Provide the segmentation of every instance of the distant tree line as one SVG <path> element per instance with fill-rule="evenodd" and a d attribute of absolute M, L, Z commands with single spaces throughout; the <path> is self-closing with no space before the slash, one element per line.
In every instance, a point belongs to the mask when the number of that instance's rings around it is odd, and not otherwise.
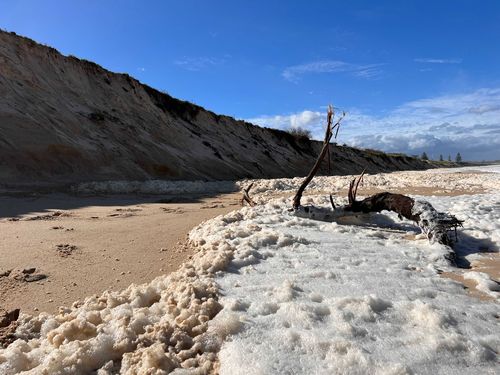
<path fill-rule="evenodd" d="M 456 163 L 460 163 L 463 161 L 460 152 L 458 152 L 455 157 L 455 161 Z M 429 158 L 426 152 L 425 151 L 421 154 L 420 158 L 423 160 L 429 160 Z M 443 155 L 441 153 L 439 156 L 439 161 L 444 161 Z M 448 155 L 448 162 L 452 162 L 451 155 Z"/>

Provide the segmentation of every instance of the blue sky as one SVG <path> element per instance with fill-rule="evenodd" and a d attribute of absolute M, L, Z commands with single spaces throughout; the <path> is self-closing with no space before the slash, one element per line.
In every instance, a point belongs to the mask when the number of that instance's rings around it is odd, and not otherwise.
<path fill-rule="evenodd" d="M 348 112 L 338 142 L 417 155 L 424 151 L 436 158 L 441 154 L 454 156 L 458 150 L 468 160 L 500 159 L 500 1 L 270 1 L 95 1 L 46 1 L 0 0 L 0 27 L 32 38 L 69 54 L 94 61 L 112 71 L 127 72 L 143 82 L 179 98 L 189 100 L 216 112 L 282 129 L 299 126 L 310 129 L 315 137 L 321 138 L 326 104 L 332 103 Z"/>

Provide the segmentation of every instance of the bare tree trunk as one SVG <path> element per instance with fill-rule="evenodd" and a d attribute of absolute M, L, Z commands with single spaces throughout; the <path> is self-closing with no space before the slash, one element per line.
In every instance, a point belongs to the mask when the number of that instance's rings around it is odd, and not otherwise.
<path fill-rule="evenodd" d="M 414 204 L 414 199 L 404 195 L 386 192 L 382 192 L 366 198 L 360 201 L 356 201 L 345 207 L 345 210 L 355 212 L 361 212 L 365 213 L 374 212 L 380 212 L 384 210 L 392 211 L 409 220 L 418 222 L 419 218 L 412 213 L 412 209 Z"/>
<path fill-rule="evenodd" d="M 330 141 L 333 135 L 333 130 L 337 127 L 337 133 L 341 121 L 345 115 L 345 113 L 340 117 L 336 124 L 332 128 L 332 124 L 334 113 L 331 104 L 328 109 L 327 118 L 327 125 L 322 149 L 313 167 L 298 189 L 293 199 L 293 209 L 297 209 L 300 205 L 301 198 L 304 191 L 307 186 L 313 178 L 317 172 L 326 154 L 328 154 L 329 159 L 329 170 L 330 168 L 330 160 L 329 151 Z"/>
<path fill-rule="evenodd" d="M 305 179 L 300 186 L 293 200 L 293 208 L 296 209 L 300 206 L 300 201 L 303 193 L 305 189 L 310 182 L 313 178 L 319 168 L 324 157 L 329 148 L 329 143 L 323 145 L 323 146 L 320 154 L 313 167 Z"/>

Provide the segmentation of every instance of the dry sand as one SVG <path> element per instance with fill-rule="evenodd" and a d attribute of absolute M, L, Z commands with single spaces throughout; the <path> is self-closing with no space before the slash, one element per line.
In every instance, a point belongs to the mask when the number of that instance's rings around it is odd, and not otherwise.
<path fill-rule="evenodd" d="M 70 306 L 73 302 L 95 294 L 101 294 L 105 289 L 122 290 L 132 283 L 146 283 L 159 275 L 172 272 L 192 254 L 192 249 L 185 245 L 186 234 L 195 226 L 205 220 L 230 211 L 238 207 L 239 194 L 231 194 L 208 197 L 192 196 L 165 196 L 145 197 L 129 196 L 79 197 L 59 194 L 55 195 L 19 197 L 0 196 L 0 275 L 0 308 L 7 310 L 18 308 L 27 314 L 37 311 L 56 312 L 59 306 Z M 25 280 L 36 279 L 38 275 L 47 275 L 44 279 L 29 282 Z"/>

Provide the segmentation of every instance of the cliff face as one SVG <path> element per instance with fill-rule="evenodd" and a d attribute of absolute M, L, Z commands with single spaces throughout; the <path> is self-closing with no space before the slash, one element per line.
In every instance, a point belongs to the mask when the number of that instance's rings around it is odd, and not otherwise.
<path fill-rule="evenodd" d="M 128 75 L 112 73 L 93 63 L 72 57 L 65 57 L 55 50 L 14 34 L 0 31 L 0 185 L 61 185 L 83 181 L 116 180 L 174 179 L 178 180 L 211 179 L 269 178 L 306 175 L 322 147 L 319 142 L 296 139 L 284 132 L 263 128 L 225 116 L 218 115 L 193 104 L 175 99 L 141 83 Z M 332 147 L 333 174 L 359 173 L 365 166 L 369 172 L 428 168 L 429 164 L 413 158 L 367 152 L 347 147 Z"/>

